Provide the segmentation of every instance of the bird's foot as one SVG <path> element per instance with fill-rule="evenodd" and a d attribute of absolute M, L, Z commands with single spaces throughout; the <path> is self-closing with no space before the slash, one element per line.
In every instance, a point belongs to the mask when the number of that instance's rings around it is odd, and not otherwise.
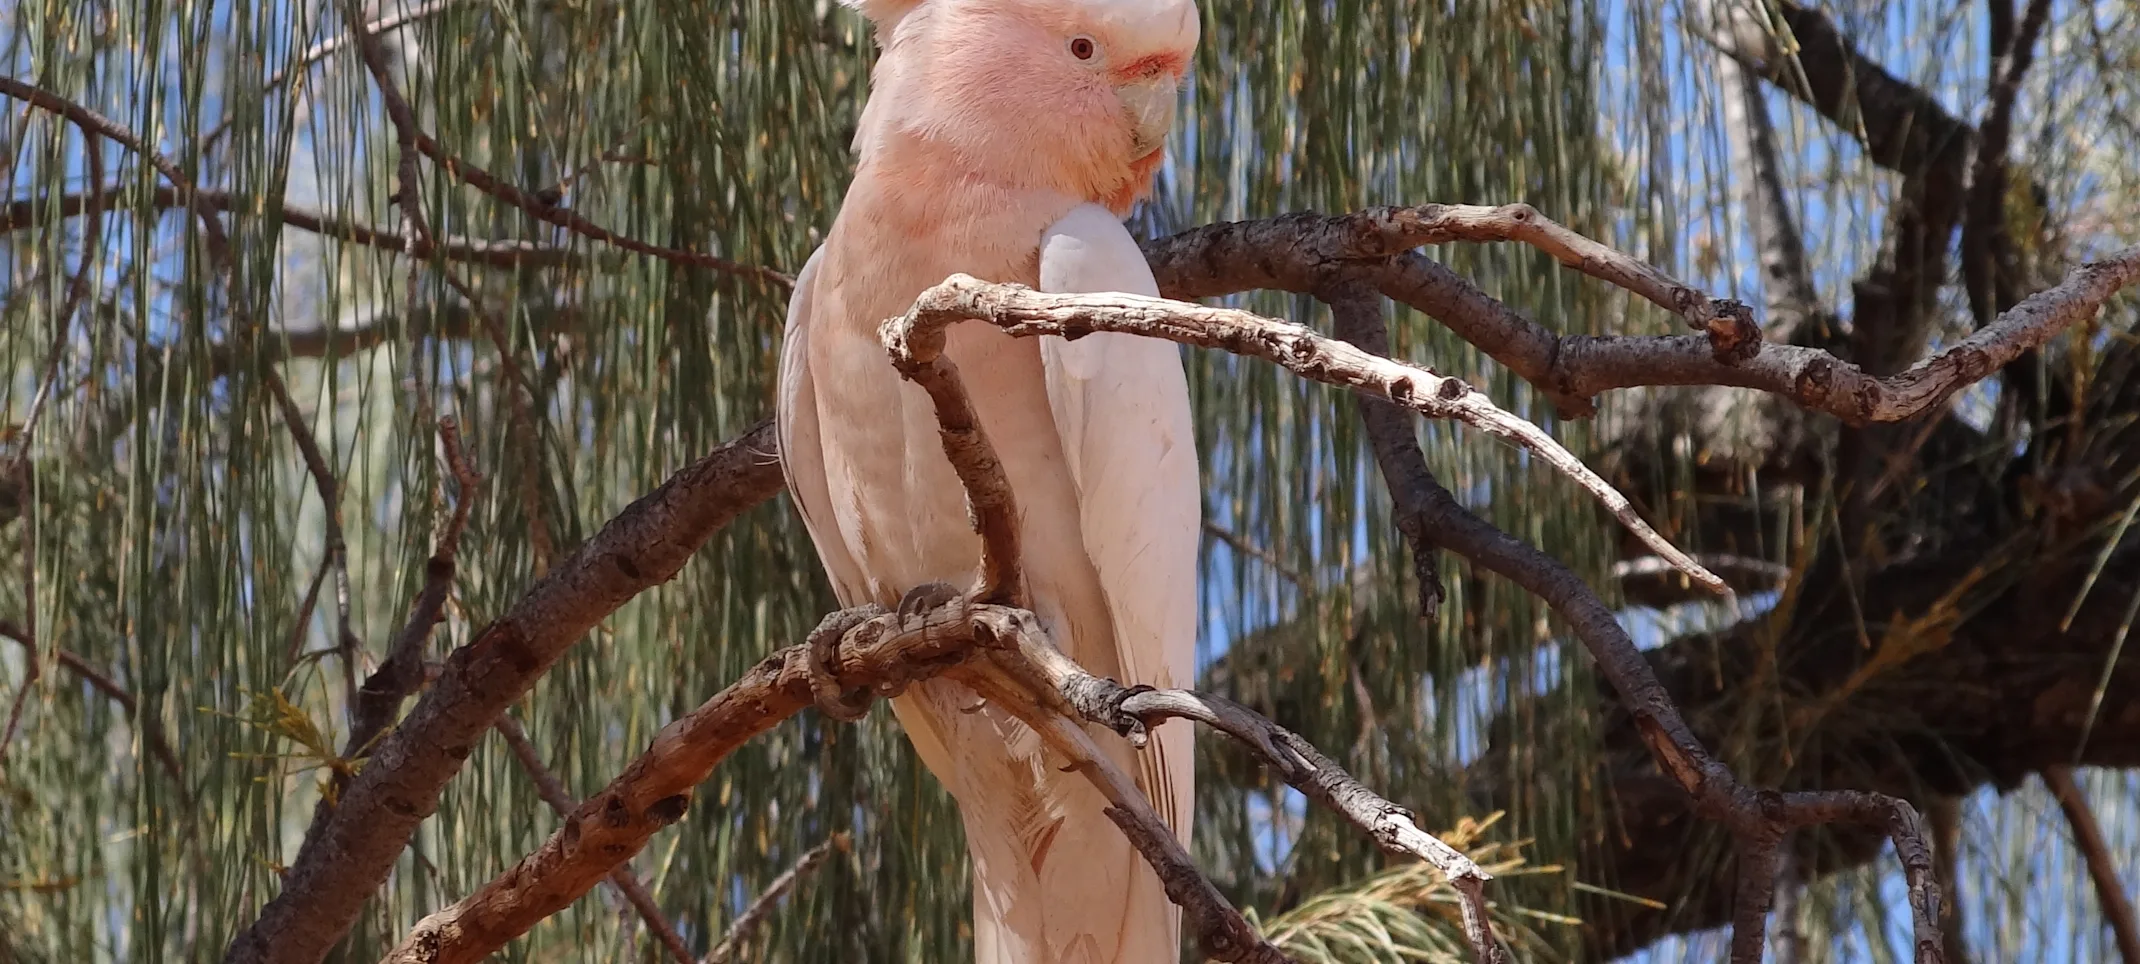
<path fill-rule="evenodd" d="M 937 609 L 966 597 L 966 592 L 946 583 L 934 582 L 914 587 L 903 596 L 895 609 L 900 626 L 906 626 L 910 618 L 918 619 Z"/>
<path fill-rule="evenodd" d="M 881 607 L 869 606 L 837 611 L 828 615 L 806 637 L 808 670 L 813 699 L 820 712 L 833 719 L 845 722 L 855 722 L 865 718 L 872 700 L 870 693 L 862 689 L 850 690 L 841 683 L 838 672 L 839 656 L 838 647 L 847 632 L 883 613 Z"/>

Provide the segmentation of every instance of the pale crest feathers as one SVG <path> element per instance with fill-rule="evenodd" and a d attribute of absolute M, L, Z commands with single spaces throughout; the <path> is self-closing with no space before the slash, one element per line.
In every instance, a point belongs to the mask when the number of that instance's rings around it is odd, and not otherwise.
<path fill-rule="evenodd" d="M 1156 46 L 1188 48 L 1194 46 L 1199 36 L 1199 21 L 1194 0 L 1022 0 L 1027 6 L 1037 9 L 1079 12 L 1098 26 L 1103 24 L 1135 36 Z M 877 26 L 881 44 L 898 22 L 926 2 L 937 8 L 953 8 L 973 3 L 977 0 L 840 0 L 841 4 L 859 12 Z M 979 0 L 986 5 L 1007 5 L 1021 0 Z"/>

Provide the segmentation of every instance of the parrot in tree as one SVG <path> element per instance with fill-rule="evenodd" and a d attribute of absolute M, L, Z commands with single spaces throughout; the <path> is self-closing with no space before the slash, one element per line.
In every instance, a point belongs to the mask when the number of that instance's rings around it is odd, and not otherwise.
<path fill-rule="evenodd" d="M 1121 219 L 1151 185 L 1200 28 L 1194 0 L 841 0 L 871 19 L 881 51 L 854 141 L 859 168 L 832 227 L 795 281 L 782 351 L 776 419 L 787 484 L 842 605 L 896 605 L 922 587 L 972 581 L 980 551 L 927 394 L 898 376 L 876 334 L 880 323 L 905 312 L 921 292 L 957 272 L 1052 292 L 1117 292 L 1157 297 L 1155 277 Z M 981 323 L 951 327 L 947 347 L 1018 501 L 1022 567 L 1035 614 L 1061 648 L 1089 672 L 1130 685 L 1183 686 L 1193 681 L 1201 502 L 1189 395 L 1179 348 L 1170 342 L 1102 332 L 1078 338 L 1014 338 Z M 958 802 L 972 866 L 975 956 L 981 964 L 1103 964 L 1178 960 L 1180 919 L 1156 876 L 1109 818 L 1103 796 L 1049 754 L 1027 726 L 950 680 L 916 683 L 890 702 L 920 759 Z M 1158 727 L 1142 752 L 1111 735 L 1100 741 L 1186 846 L 1194 792 L 1191 732 L 1183 723 Z"/>

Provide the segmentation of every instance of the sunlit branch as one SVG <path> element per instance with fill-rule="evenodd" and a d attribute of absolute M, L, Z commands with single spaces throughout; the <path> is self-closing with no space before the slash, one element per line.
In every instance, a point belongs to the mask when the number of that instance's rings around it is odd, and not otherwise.
<path fill-rule="evenodd" d="M 1016 285 L 992 285 L 964 275 L 956 275 L 922 294 L 910 314 L 886 323 L 887 342 L 894 337 L 942 341 L 942 328 L 961 320 L 985 321 L 1014 336 L 1076 336 L 1086 332 L 1107 331 L 1141 335 L 1266 359 L 1304 377 L 1386 400 L 1430 417 L 1459 421 L 1521 446 L 1582 486 L 1652 551 L 1671 560 L 1692 579 L 1720 593 L 1728 591 L 1723 582 L 1660 536 L 1639 517 L 1627 500 L 1542 429 L 1503 410 L 1464 381 L 1366 352 L 1349 344 L 1325 338 L 1302 326 L 1245 312 L 1123 294 L 1063 295 L 1036 292 Z"/>

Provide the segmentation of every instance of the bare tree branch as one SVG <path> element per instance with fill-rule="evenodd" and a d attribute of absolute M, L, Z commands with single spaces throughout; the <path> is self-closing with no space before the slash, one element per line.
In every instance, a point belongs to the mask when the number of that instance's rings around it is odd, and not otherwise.
<path fill-rule="evenodd" d="M 233 943 L 224 959 L 234 962 L 316 962 L 345 933 L 418 824 L 436 808 L 438 796 L 482 733 L 573 643 L 631 597 L 674 576 L 703 543 L 745 510 L 774 496 L 783 484 L 770 422 L 759 425 L 672 476 L 666 483 L 622 512 L 527 591 L 511 609 L 447 658 L 443 671 L 400 724 L 383 737 L 324 825 L 308 836 L 285 877 L 283 889 Z"/>
<path fill-rule="evenodd" d="M 438 435 L 444 459 L 457 490 L 451 500 L 452 508 L 425 566 L 425 579 L 408 617 L 390 645 L 386 659 L 365 680 L 357 692 L 345 754 L 361 757 L 388 726 L 408 695 L 421 684 L 424 674 L 424 651 L 453 586 L 460 543 L 482 480 L 463 450 L 456 421 L 449 416 L 438 423 Z"/>
<path fill-rule="evenodd" d="M 657 733 L 647 749 L 605 788 L 580 806 L 540 848 L 463 900 L 423 919 L 384 961 L 435 964 L 478 961 L 545 918 L 565 908 L 640 849 L 654 833 L 682 818 L 691 801 L 691 792 L 719 762 L 754 737 L 814 703 L 807 645 L 796 645 L 773 654 L 720 693 Z M 864 685 L 929 678 L 967 656 L 973 645 L 967 617 L 949 607 L 916 620 L 893 614 L 878 615 L 850 629 L 840 651 L 840 675 Z"/>
<path fill-rule="evenodd" d="M 925 337 L 959 320 L 983 320 L 1015 336 L 1055 335 L 1073 337 L 1098 330 L 1136 334 L 1263 358 L 1307 378 L 1366 393 L 1436 418 L 1458 420 L 1524 447 L 1583 486 L 1654 552 L 1673 561 L 1693 579 L 1719 592 L 1728 591 L 1720 580 L 1672 546 L 1635 514 L 1627 500 L 1537 426 L 1507 413 L 1463 381 L 1365 352 L 1297 325 L 1241 312 L 1123 294 L 1060 295 L 1035 292 L 1016 285 L 992 285 L 958 273 L 922 294 L 910 314 L 887 324 L 886 342 L 896 344 L 895 339 Z"/>
<path fill-rule="evenodd" d="M 1338 217 L 1304 213 L 1255 221 L 1212 224 L 1143 245 L 1163 295 L 1181 300 L 1264 288 L 1311 294 L 1330 283 L 1335 269 L 1372 267 L 1416 247 L 1453 241 L 1520 241 L 1548 254 L 1566 266 L 1639 295 L 1683 319 L 1693 329 L 1709 333 L 1719 362 L 1739 358 L 1758 337 L 1750 312 L 1741 303 L 1709 297 L 1651 267 L 1555 223 L 1527 204 L 1492 206 L 1426 204 L 1409 207 L 1377 207 Z"/>
<path fill-rule="evenodd" d="M 307 49 L 293 66 L 279 70 L 268 78 L 261 89 L 262 98 L 283 87 L 294 76 L 301 76 L 316 64 L 337 52 L 359 33 L 349 33 L 322 41 Z M 362 25 L 362 33 L 374 35 L 389 33 L 447 10 L 461 0 L 432 0 L 386 16 Z M 217 142 L 234 125 L 234 120 L 227 117 L 199 138 L 200 152 L 205 154 L 213 150 Z"/>
<path fill-rule="evenodd" d="M 166 741 L 160 722 L 140 714 L 137 700 L 129 690 L 77 654 L 60 646 L 54 650 L 54 661 L 118 705 L 136 727 L 141 739 L 170 778 L 183 799 L 191 798 L 178 757 Z M 0 634 L 32 651 L 36 650 L 36 642 L 25 627 L 0 619 Z"/>
<path fill-rule="evenodd" d="M 581 806 L 542 761 L 541 755 L 517 720 L 509 714 L 499 716 L 496 728 L 537 787 L 538 793 L 561 819 L 569 819 Z M 652 895 L 626 861 L 618 864 L 608 875 L 609 881 L 637 911 L 678 964 L 697 964 L 681 936 L 669 922 Z"/>
<path fill-rule="evenodd" d="M 946 325 L 917 324 L 905 318 L 886 321 L 879 331 L 897 371 L 926 390 L 936 410 L 942 447 L 964 488 L 971 517 L 982 542 L 976 569 L 976 584 L 968 594 L 976 602 L 1028 606 L 1019 550 L 1018 516 L 1014 496 L 997 457 L 973 409 L 952 361 L 944 355 Z"/>
<path fill-rule="evenodd" d="M 1700 336 L 1559 336 L 1509 310 L 1484 315 L 1448 309 L 1439 295 L 1422 297 L 1446 270 L 1417 256 L 1400 259 L 1384 286 L 1385 293 L 1430 312 L 1457 333 L 1533 383 L 1579 398 L 1638 385 L 1716 385 L 1752 388 L 1787 398 L 1806 408 L 1833 415 L 1849 424 L 1904 421 L 1928 412 L 2008 362 L 2096 312 L 2113 295 L 2140 279 L 2140 245 L 2073 269 L 2061 284 L 2029 297 L 1988 326 L 1895 374 L 1879 378 L 1822 350 L 1764 343 L 1753 357 L 1730 366 L 1715 364 Z"/>
<path fill-rule="evenodd" d="M 1438 548 L 1426 520 L 1425 508 L 1414 495 L 1436 482 L 1424 459 L 1413 418 L 1396 404 L 1362 394 L 1355 397 L 1366 434 L 1392 500 L 1396 524 L 1412 555 L 1421 620 L 1433 621 L 1444 599 L 1436 555 Z M 1364 284 L 1353 284 L 1319 295 L 1333 310 L 1334 335 L 1373 355 L 1391 356 L 1389 337 L 1380 295 Z"/>
<path fill-rule="evenodd" d="M 33 454 L 32 444 L 43 409 L 57 389 L 73 317 L 88 292 L 96 259 L 101 252 L 102 217 L 88 218 L 83 228 L 78 266 L 69 281 L 62 307 L 52 321 L 53 333 L 37 388 L 19 427 L 17 461 L 27 466 Z M 85 167 L 92 186 L 92 203 L 101 201 L 102 154 L 101 135 L 89 126 L 81 125 Z M 7 741 L 0 738 L 0 750 L 4 750 Z"/>
<path fill-rule="evenodd" d="M 2014 110 L 2023 77 L 2032 64 L 2039 38 L 2049 19 L 2050 0 L 2031 0 L 2017 30 L 2011 21 L 2011 0 L 1997 0 L 1989 5 L 1995 10 L 2003 7 L 2007 22 L 2002 25 L 1998 16 L 1991 18 L 1992 59 L 1986 107 L 1976 130 L 1978 134 L 1961 228 L 1961 257 L 1964 286 L 1979 326 L 1988 322 L 2018 299 L 2018 269 L 2014 262 L 2013 239 L 2007 231 L 2008 154 L 2012 131 Z"/>
<path fill-rule="evenodd" d="M 2070 766 L 2046 767 L 2040 774 L 2067 818 L 2076 849 L 2081 853 L 2091 878 L 2106 925 L 2111 927 L 2123 964 L 2140 964 L 2140 924 L 2119 875 L 2115 861 L 2087 800 L 2075 781 Z"/>
<path fill-rule="evenodd" d="M 289 202 L 263 211 L 255 207 L 254 199 L 224 191 L 205 190 L 189 195 L 174 187 L 158 186 L 147 189 L 147 203 L 160 210 L 188 209 L 189 203 L 204 211 L 258 213 L 300 230 L 361 245 L 401 253 L 413 251 L 414 256 L 498 267 L 539 267 L 582 264 L 585 259 L 579 252 L 532 242 L 465 238 L 417 239 L 415 243 L 402 234 L 342 218 Z M 88 192 L 11 201 L 0 215 L 0 231 L 11 232 L 36 226 L 48 211 L 64 218 L 91 215 L 119 208 L 127 199 L 125 184 L 92 187 Z"/>
<path fill-rule="evenodd" d="M 232 960 L 260 960 L 265 953 L 322 948 L 339 936 L 459 763 L 456 756 L 588 626 L 640 589 L 676 570 L 714 527 L 779 490 L 780 474 L 769 456 L 756 466 L 717 458 L 725 468 L 693 467 L 616 520 L 583 550 L 541 582 L 511 613 L 449 659 L 445 674 L 380 748 L 346 794 L 334 825 L 308 844 L 293 866 L 286 889 L 232 950 Z M 1223 293 L 1259 285 L 1311 292 L 1328 283 L 1330 269 L 1402 271 L 1427 260 L 1404 254 L 1404 235 L 1382 210 L 1341 218 L 1304 215 L 1203 229 L 1146 246 L 1164 291 L 1179 298 Z M 1593 340 L 1592 356 L 1624 367 L 1568 368 L 1591 377 L 1601 371 L 1626 376 L 1626 384 L 1748 384 L 1799 399 L 1827 400 L 1824 381 L 1800 387 L 1795 374 L 1817 369 L 1824 353 L 1770 355 L 1772 345 L 1746 364 L 1720 364 L 1706 336 Z M 1552 372 L 1561 365 L 1546 352 L 1585 344 L 1570 338 L 1565 344 L 1473 288 L 1468 289 L 1490 321 L 1517 320 L 1529 329 L 1486 330 L 1540 351 L 1538 371 Z M 1443 546 L 1466 554 L 1501 551 L 1477 530 L 1441 536 Z M 2097 272 L 2079 276 L 2087 289 L 2124 283 Z M 1445 491 L 1428 503 L 1433 521 L 1454 505 Z M 647 524 L 654 514 L 691 516 L 673 528 Z M 1501 566 L 1526 570 L 1535 558 L 1502 555 Z M 754 430 L 757 451 L 771 453 L 770 431 Z M 1637 377 L 1644 365 L 1661 364 L 1666 377 Z M 681 480 L 702 472 L 729 473 L 717 483 L 700 474 L 690 485 Z M 1901 418 L 1892 400 L 1875 410 Z M 1832 403 L 1846 413 L 1860 410 L 1854 401 Z"/>

